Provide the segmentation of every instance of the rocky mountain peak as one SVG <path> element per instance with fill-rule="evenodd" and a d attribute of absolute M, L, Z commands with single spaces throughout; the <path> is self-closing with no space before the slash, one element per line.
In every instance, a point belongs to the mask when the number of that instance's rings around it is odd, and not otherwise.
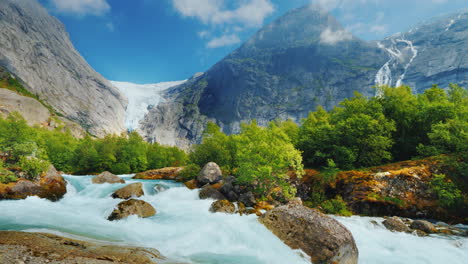
<path fill-rule="evenodd" d="M 1 0 L 0 5 L 0 64 L 21 81 L 27 89 L 49 104 L 58 112 L 70 119 L 80 124 L 92 134 L 99 136 L 103 136 L 108 133 L 114 133 L 119 134 L 124 131 L 124 113 L 126 104 L 126 98 L 104 78 L 90 67 L 75 49 L 63 24 L 53 17 L 35 0 Z"/>

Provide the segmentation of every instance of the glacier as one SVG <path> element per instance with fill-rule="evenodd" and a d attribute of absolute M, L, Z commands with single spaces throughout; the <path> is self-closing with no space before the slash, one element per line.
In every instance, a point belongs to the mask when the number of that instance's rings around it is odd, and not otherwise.
<path fill-rule="evenodd" d="M 186 82 L 186 80 L 179 81 L 164 82 L 149 84 L 137 84 L 128 82 L 114 81 L 110 82 L 121 91 L 128 99 L 128 104 L 125 115 L 125 122 L 126 128 L 130 131 L 136 130 L 138 128 L 140 121 L 144 118 L 147 113 L 149 108 L 156 106 L 163 101 L 162 93 L 168 89 Z"/>

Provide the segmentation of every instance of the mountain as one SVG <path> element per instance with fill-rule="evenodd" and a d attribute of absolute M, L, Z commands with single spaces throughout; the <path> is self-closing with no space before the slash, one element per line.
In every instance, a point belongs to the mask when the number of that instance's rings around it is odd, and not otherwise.
<path fill-rule="evenodd" d="M 163 94 L 164 102 L 151 109 L 139 128 L 144 136 L 149 140 L 186 147 L 201 140 L 204 127 L 208 121 L 216 122 L 226 133 L 235 133 L 239 131 L 240 123 L 254 119 L 263 125 L 276 118 L 285 119 L 289 118 L 298 122 L 319 105 L 329 109 L 344 99 L 352 96 L 357 91 L 367 96 L 374 96 L 378 92 L 373 86 L 380 84 L 396 85 L 407 84 L 415 88 L 415 92 L 421 92 L 435 84 L 446 88 L 451 81 L 465 86 L 468 79 L 468 29 L 467 12 L 430 20 L 430 22 L 419 25 L 408 32 L 395 35 L 378 42 L 361 40 L 345 30 L 336 19 L 323 10 L 309 6 L 291 11 L 260 30 L 244 44 L 200 76 L 195 76 L 185 83 L 167 90 Z"/>
<path fill-rule="evenodd" d="M 128 99 L 128 104 L 126 111 L 125 123 L 127 130 L 138 130 L 140 121 L 144 119 L 144 117 L 153 106 L 159 104 L 163 99 L 161 95 L 162 92 L 170 88 L 181 84 L 185 82 L 185 81 L 179 81 L 165 82 L 150 84 L 137 84 L 126 82 L 111 81 L 111 83 L 121 91 Z"/>
<path fill-rule="evenodd" d="M 103 136 L 108 133 L 120 133 L 125 130 L 124 126 L 125 108 L 127 103 L 125 97 L 103 77 L 92 69 L 75 49 L 63 24 L 55 18 L 49 15 L 45 9 L 35 0 L 0 0 L 0 65 L 17 78 L 28 90 L 53 107 L 55 111 L 76 122 L 96 136 Z"/>
<path fill-rule="evenodd" d="M 448 83 L 452 82 L 465 86 L 468 84 L 468 14 L 467 10 L 454 14 L 440 17 L 421 24 L 404 33 L 398 33 L 376 44 L 388 53 L 389 60 L 383 66 L 376 77 L 376 82 L 393 86 L 397 86 L 404 84 L 411 86 L 415 91 L 419 93 L 435 84 L 441 87 L 447 87 Z"/>

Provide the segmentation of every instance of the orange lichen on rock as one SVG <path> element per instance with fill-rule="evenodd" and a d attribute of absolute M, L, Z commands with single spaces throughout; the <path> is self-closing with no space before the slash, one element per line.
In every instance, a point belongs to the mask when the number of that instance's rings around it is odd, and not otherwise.
<path fill-rule="evenodd" d="M 166 167 L 168 168 L 163 168 L 139 173 L 134 176 L 133 179 L 155 180 L 160 180 L 158 179 L 165 180 L 179 180 L 179 177 L 178 177 L 180 173 L 183 169 L 183 167 Z"/>

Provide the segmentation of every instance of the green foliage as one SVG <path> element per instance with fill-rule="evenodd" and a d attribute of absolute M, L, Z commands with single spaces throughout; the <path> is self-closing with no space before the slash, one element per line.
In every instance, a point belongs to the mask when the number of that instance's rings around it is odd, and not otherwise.
<path fill-rule="evenodd" d="M 321 206 L 324 212 L 328 214 L 332 214 L 344 216 L 351 216 L 352 212 L 348 210 L 346 203 L 342 198 L 342 197 L 338 195 L 333 199 L 327 200 L 322 203 Z"/>
<path fill-rule="evenodd" d="M 179 173 L 179 177 L 180 176 L 185 180 L 183 181 L 188 181 L 194 179 L 196 179 L 201 170 L 200 166 L 199 166 L 196 164 L 189 164 Z"/>
<path fill-rule="evenodd" d="M 194 146 L 193 151 L 189 155 L 191 162 L 196 164 L 202 167 L 209 162 L 213 162 L 217 163 L 220 167 L 236 167 L 235 159 L 236 151 L 236 145 L 234 141 L 232 136 L 228 136 L 220 131 L 220 127 L 215 124 L 210 122 L 208 123 L 205 131 L 203 140 L 201 144 Z"/>
<path fill-rule="evenodd" d="M 39 172 L 39 161 L 47 161 L 53 164 L 59 170 L 69 173 L 83 174 L 98 173 L 106 170 L 119 174 L 125 174 L 139 172 L 149 169 L 156 169 L 171 166 L 184 166 L 187 162 L 188 158 L 185 152 L 175 147 L 168 147 L 157 144 L 150 144 L 146 142 L 135 132 L 120 136 L 110 135 L 98 140 L 87 135 L 84 139 L 76 139 L 69 132 L 64 133 L 58 129 L 52 131 L 35 127 L 29 127 L 24 119 L 18 113 L 14 113 L 5 119 L 0 117 L 0 158 L 11 165 L 26 166 L 22 169 L 29 171 L 30 178 L 36 178 Z"/>
<path fill-rule="evenodd" d="M 445 208 L 450 209 L 456 209 L 461 207 L 464 203 L 464 198 L 462 193 L 456 186 L 452 181 L 448 180 L 444 174 L 436 174 L 431 181 L 431 188 L 433 192 L 437 195 L 440 205 Z"/>
<path fill-rule="evenodd" d="M 27 175 L 26 179 L 31 180 L 36 180 L 48 169 L 51 164 L 48 161 L 39 159 L 40 158 L 22 156 L 19 158 L 19 162 L 18 164 Z"/>
<path fill-rule="evenodd" d="M 384 116 L 382 107 L 376 100 L 368 99 L 356 93 L 355 97 L 343 101 L 328 114 L 322 107 L 312 113 L 304 120 L 299 132 L 297 147 L 303 151 L 303 155 L 307 166 L 314 167 L 326 166 L 328 160 L 332 159 L 339 168 L 346 169 L 360 167 L 377 165 L 392 158 L 390 151 L 389 151 L 393 144 L 391 133 L 396 129 L 393 121 L 389 120 Z"/>
<path fill-rule="evenodd" d="M 0 159 L 0 183 L 5 184 L 7 184 L 11 182 L 16 182 L 17 180 L 17 178 L 14 173 L 8 170 L 3 167 L 3 163 Z"/>
<path fill-rule="evenodd" d="M 272 122 L 267 128 L 260 127 L 254 120 L 251 124 L 241 124 L 241 133 L 236 137 L 237 147 L 236 159 L 238 166 L 238 182 L 250 184 L 254 186 L 254 191 L 261 196 L 267 193 L 275 187 L 280 187 L 285 197 L 288 198 L 294 197 L 296 191 L 289 183 L 289 177 L 286 173 L 290 170 L 296 171 L 296 173 L 299 177 L 303 174 L 302 159 L 299 151 L 295 149 L 288 135 L 279 127 Z"/>

